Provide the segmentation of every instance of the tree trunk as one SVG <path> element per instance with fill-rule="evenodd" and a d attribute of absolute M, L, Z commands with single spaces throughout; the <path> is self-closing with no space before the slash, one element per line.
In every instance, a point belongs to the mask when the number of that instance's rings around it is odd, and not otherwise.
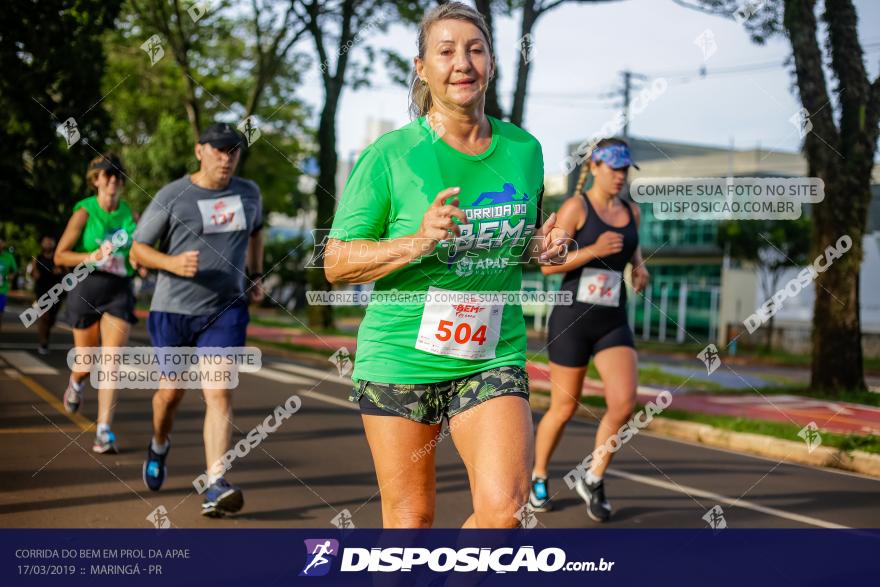
<path fill-rule="evenodd" d="M 318 131 L 318 154 L 319 174 L 315 194 L 317 211 L 315 225 L 317 230 L 330 228 L 335 210 L 336 198 L 336 174 L 338 162 L 336 147 L 336 114 L 341 91 L 337 84 L 331 81 L 327 88 L 326 96 L 320 119 Z M 325 329 L 334 327 L 332 306 L 324 305 L 310 305 L 308 311 L 309 327 Z M 317 267 L 309 270 L 308 281 L 312 291 L 329 291 L 332 285 L 327 281 L 323 266 L 323 256 L 316 259 Z"/>
<path fill-rule="evenodd" d="M 184 70 L 186 74 L 187 96 L 185 104 L 185 108 L 193 137 L 193 145 L 197 144 L 200 136 L 200 119 L 198 99 L 196 96 L 194 83 L 189 74 L 188 67 Z"/>
<path fill-rule="evenodd" d="M 822 55 L 818 42 L 814 0 L 785 0 L 784 25 L 792 45 L 799 93 L 812 125 L 805 137 L 804 148 L 810 175 L 819 177 L 825 182 L 825 200 L 814 207 L 813 254 L 818 256 L 845 234 L 852 238 L 852 248 L 817 277 L 815 285 L 816 297 L 813 318 L 811 387 L 832 392 L 865 389 L 860 323 L 859 288 L 863 236 L 870 194 L 870 175 L 877 139 L 876 97 L 864 71 L 862 51 L 855 33 L 856 11 L 850 0 L 827 0 L 824 18 L 828 24 L 831 64 L 840 86 L 840 129 L 834 124 L 832 104 L 826 88 Z"/>
<path fill-rule="evenodd" d="M 848 233 L 852 239 L 852 248 L 817 277 L 815 285 L 816 296 L 813 319 L 811 384 L 812 388 L 830 391 L 861 390 L 865 389 L 861 340 L 859 287 L 862 256 L 862 231 L 852 224 L 846 225 L 834 208 L 851 206 L 854 192 L 842 186 L 853 182 L 840 181 L 838 185 L 831 186 L 828 179 L 824 178 L 826 182 L 826 198 L 824 203 L 814 206 L 816 220 L 813 240 L 819 244 L 815 253 L 822 256 L 826 247 L 833 246 L 842 235 Z"/>
<path fill-rule="evenodd" d="M 486 93 L 486 100 L 484 109 L 486 114 L 499 119 L 503 119 L 503 113 L 499 101 L 497 88 L 498 70 L 498 65 L 496 60 L 495 74 L 495 78 L 489 82 Z M 489 30 L 491 44 L 493 48 L 493 52 L 497 54 L 498 50 L 495 46 L 494 35 L 494 25 L 493 16 L 491 8 L 492 0 L 475 0 L 475 8 L 482 14 Z"/>
<path fill-rule="evenodd" d="M 530 59 L 530 49 L 525 49 L 525 43 L 532 44 L 530 37 L 536 21 L 539 15 L 535 6 L 535 0 L 527 0 L 523 7 L 519 53 L 516 83 L 510 118 L 510 122 L 520 127 L 523 125 L 528 79 L 531 64 Z"/>
<path fill-rule="evenodd" d="M 258 71 L 255 76 L 254 85 L 251 90 L 248 97 L 244 114 L 245 119 L 254 114 L 257 108 L 265 86 L 268 82 L 268 76 L 262 72 L 261 68 L 258 67 Z M 250 154 L 250 146 L 246 145 L 241 151 L 240 159 L 237 173 L 244 177 L 246 165 Z"/>

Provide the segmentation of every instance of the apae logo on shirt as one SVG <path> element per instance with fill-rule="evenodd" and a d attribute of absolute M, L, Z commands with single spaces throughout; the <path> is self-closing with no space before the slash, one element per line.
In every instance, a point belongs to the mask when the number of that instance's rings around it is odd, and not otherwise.
<path fill-rule="evenodd" d="M 460 277 L 464 277 L 476 274 L 484 275 L 491 273 L 499 273 L 507 269 L 510 264 L 510 259 L 507 257 L 482 257 L 469 251 L 458 255 L 450 255 L 448 264 L 450 269 L 454 266 L 455 274 Z"/>

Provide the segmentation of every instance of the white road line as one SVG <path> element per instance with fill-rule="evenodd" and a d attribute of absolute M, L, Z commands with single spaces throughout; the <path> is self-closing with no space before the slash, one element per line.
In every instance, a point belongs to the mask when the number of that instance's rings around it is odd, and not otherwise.
<path fill-rule="evenodd" d="M 614 469 L 605 471 L 610 475 L 626 479 L 631 481 L 665 489 L 679 493 L 697 496 L 730 506 L 737 507 L 780 518 L 818 527 L 832 529 L 849 529 L 849 527 L 818 519 L 813 517 L 792 513 L 743 500 L 738 500 L 719 494 L 679 484 L 672 483 L 641 475 L 628 473 Z M 352 383 L 350 378 L 342 377 L 316 369 L 285 363 L 273 363 L 272 366 L 287 371 L 315 376 L 324 379 L 332 380 L 348 385 Z M 355 403 L 314 391 L 298 392 L 308 397 L 354 410 L 358 409 Z M 303 383 L 303 378 L 265 368 L 253 374 L 278 381 L 290 383 Z M 677 443 L 677 439 L 663 438 Z M 705 448 L 713 448 L 700 445 L 696 445 Z M 734 453 L 742 456 L 753 456 Z"/>
<path fill-rule="evenodd" d="M 264 367 L 258 371 L 248 374 L 284 383 L 299 385 L 307 385 L 311 386 L 315 384 L 313 380 L 283 372 L 277 371 Z M 326 394 L 312 390 L 297 390 L 298 394 L 341 407 L 357 410 L 359 408 L 352 402 Z"/>
<path fill-rule="evenodd" d="M 266 367 L 263 367 L 257 371 L 248 374 L 280 382 L 299 385 L 306 384 L 314 384 L 312 380 L 302 377 L 274 370 Z"/>
<path fill-rule="evenodd" d="M 609 469 L 605 471 L 610 475 L 626 479 L 634 482 L 661 488 L 687 495 L 697 496 L 733 507 L 737 507 L 817 527 L 832 529 L 849 529 L 849 527 L 811 517 L 784 511 L 740 499 L 738 500 L 715 493 L 680 484 L 676 484 L 637 474 L 628 473 L 614 469 Z M 322 401 L 355 410 L 359 409 L 356 404 L 318 392 L 310 391 L 304 391 L 300 394 Z M 273 377 L 280 376 L 277 380 L 283 381 L 283 377 L 291 377 L 285 373 L 273 372 Z M 264 368 L 255 376 L 268 370 Z"/>
<path fill-rule="evenodd" d="M 646 476 L 624 472 L 616 469 L 608 469 L 605 473 L 639 483 L 669 490 L 687 495 L 692 495 L 728 505 L 745 509 L 826 529 L 850 529 L 850 527 L 841 525 L 811 517 L 792 513 L 777 509 L 763 506 L 744 500 L 731 498 L 715 493 L 679 484 L 672 483 Z"/>
<path fill-rule="evenodd" d="M 320 392 L 310 391 L 302 391 L 301 394 L 311 398 L 354 410 L 359 410 L 358 405 L 353 402 L 328 395 Z"/>
<path fill-rule="evenodd" d="M 0 356 L 17 369 L 26 374 L 40 374 L 57 375 L 59 371 L 33 356 L 29 353 L 25 351 L 1 351 Z"/>
<path fill-rule="evenodd" d="M 331 368 L 332 364 L 328 365 L 328 370 L 322 370 L 289 363 L 272 363 L 272 367 L 318 379 L 319 380 L 328 380 L 350 386 L 353 384 L 351 378 L 337 375 L 332 373 Z"/>
<path fill-rule="evenodd" d="M 849 527 L 802 515 L 760 505 L 744 500 L 736 500 L 716 493 L 678 484 L 671 483 L 645 476 L 609 469 L 608 474 L 626 479 L 635 482 L 657 487 L 684 494 L 689 494 L 722 503 L 729 506 L 738 507 L 789 520 L 823 528 L 838 529 L 845 529 Z M 288 371 L 309 373 L 328 379 L 334 379 L 342 383 L 351 384 L 351 379 L 326 374 L 317 369 L 313 369 L 296 365 L 275 363 L 273 367 L 284 368 Z M 354 410 L 359 409 L 354 403 L 318 392 L 312 391 L 298 392 L 308 397 Z M 254 373 L 278 381 L 294 383 L 298 383 L 301 378 L 264 368 L 260 372 Z"/>

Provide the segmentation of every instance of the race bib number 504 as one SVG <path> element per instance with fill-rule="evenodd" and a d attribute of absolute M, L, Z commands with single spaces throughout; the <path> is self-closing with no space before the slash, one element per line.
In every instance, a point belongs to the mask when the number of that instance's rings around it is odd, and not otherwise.
<path fill-rule="evenodd" d="M 240 195 L 233 195 L 214 199 L 199 200 L 197 203 L 202 219 L 204 234 L 239 231 L 246 229 L 246 219 L 244 213 L 242 201 Z"/>
<path fill-rule="evenodd" d="M 428 293 L 429 298 L 425 305 L 415 348 L 434 354 L 473 360 L 494 358 L 500 334 L 500 329 L 503 312 L 503 305 L 486 303 L 480 293 L 457 292 L 430 287 Z"/>

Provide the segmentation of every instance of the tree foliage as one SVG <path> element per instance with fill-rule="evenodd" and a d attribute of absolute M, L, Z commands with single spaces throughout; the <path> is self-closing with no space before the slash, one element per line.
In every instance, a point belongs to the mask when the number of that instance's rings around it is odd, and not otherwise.
<path fill-rule="evenodd" d="M 815 0 L 775 0 L 740 2 L 733 0 L 675 0 L 679 4 L 742 22 L 755 41 L 759 43 L 774 35 L 785 34 L 791 45 L 794 76 L 803 109 L 794 115 L 800 119 L 804 133 L 803 151 L 807 160 L 809 175 L 821 178 L 825 184 L 825 200 L 813 208 L 812 257 L 834 245 L 841 236 L 848 235 L 853 241 L 852 249 L 817 277 L 813 317 L 811 382 L 814 387 L 834 392 L 865 389 L 861 336 L 859 284 L 863 249 L 862 245 L 871 195 L 871 176 L 876 154 L 880 116 L 880 75 L 871 82 L 865 69 L 864 52 L 858 37 L 858 15 L 851 0 L 826 0 L 822 6 Z M 829 92 L 826 65 L 835 86 L 833 93 Z"/>
<path fill-rule="evenodd" d="M 4 130 L 4 140 L 0 142 L 0 190 L 3 194 L 5 216 L 13 214 L 16 224 L 31 224 L 39 231 L 56 231 L 60 229 L 70 205 L 85 192 L 84 177 L 86 163 L 103 149 L 110 129 L 110 120 L 101 99 L 105 57 L 101 37 L 112 24 L 120 9 L 121 0 L 44 0 L 36 10 L 34 3 L 16 2 L 5 5 L 0 20 L 0 113 Z M 75 119 L 81 139 L 69 147 L 56 130 L 58 126 L 71 117 Z"/>

